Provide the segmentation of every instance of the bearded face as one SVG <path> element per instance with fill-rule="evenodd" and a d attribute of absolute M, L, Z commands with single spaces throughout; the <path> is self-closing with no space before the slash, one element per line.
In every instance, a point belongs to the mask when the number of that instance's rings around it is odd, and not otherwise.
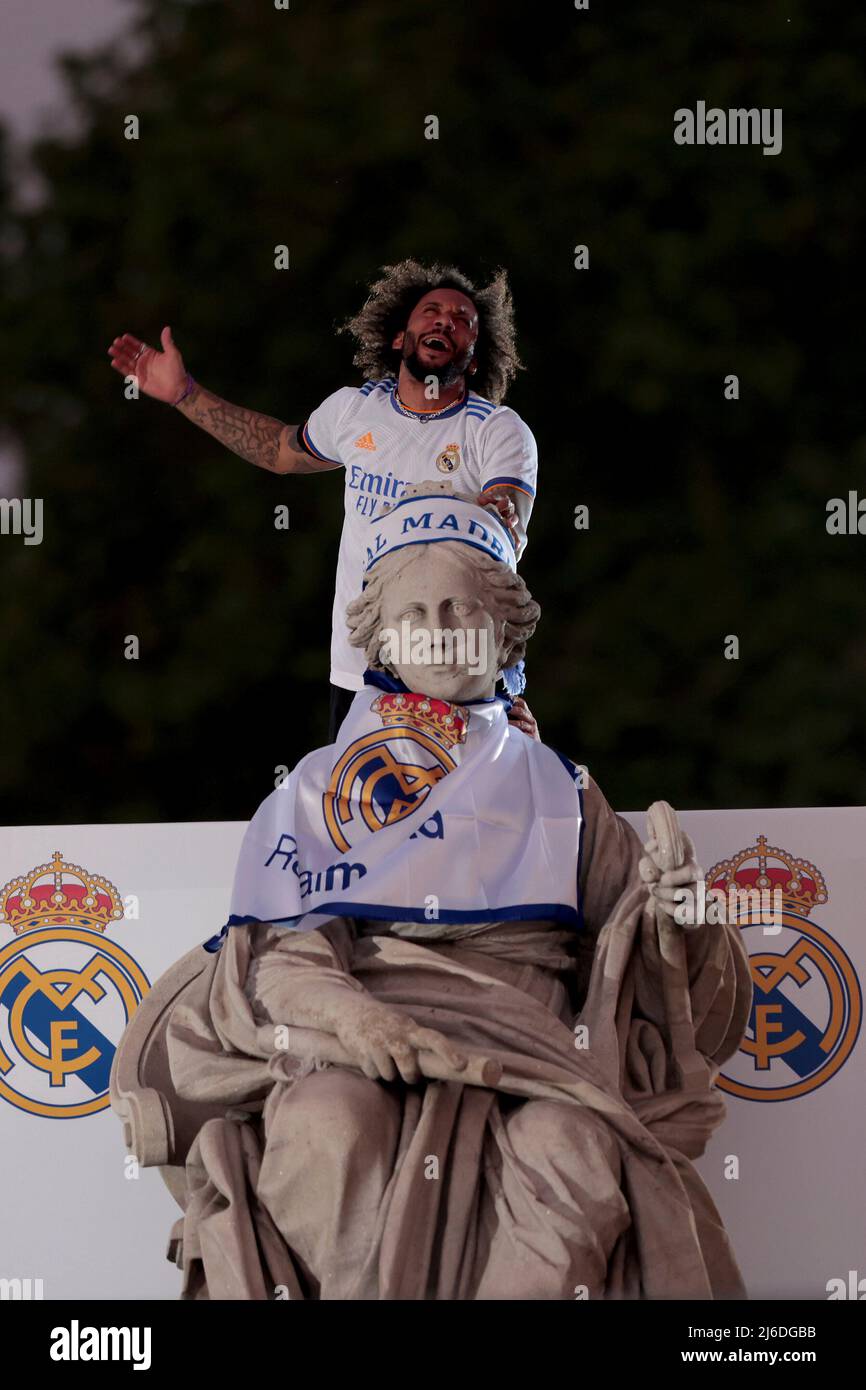
<path fill-rule="evenodd" d="M 394 345 L 400 352 L 402 361 L 414 379 L 425 385 L 435 381 L 438 394 L 462 378 L 472 362 L 478 335 L 478 314 L 472 301 L 458 290 L 439 289 L 431 291 L 422 297 L 410 315 L 406 328 L 395 340 Z"/>
<path fill-rule="evenodd" d="M 415 380 L 428 386 L 433 380 L 439 393 L 451 386 L 465 374 L 474 354 L 474 346 L 465 347 L 461 355 L 444 334 L 436 333 L 424 335 L 420 339 L 408 330 L 404 336 L 402 360 Z"/>

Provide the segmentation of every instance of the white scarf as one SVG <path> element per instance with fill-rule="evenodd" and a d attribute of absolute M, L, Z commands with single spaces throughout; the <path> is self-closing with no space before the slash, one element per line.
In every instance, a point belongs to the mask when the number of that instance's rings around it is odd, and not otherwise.
<path fill-rule="evenodd" d="M 509 725 L 504 704 L 497 698 L 460 706 L 402 691 L 400 683 L 368 673 L 368 683 L 355 697 L 335 743 L 310 753 L 262 804 L 248 827 L 238 860 L 229 926 L 259 921 L 278 922 L 301 932 L 315 929 L 325 916 L 353 916 L 415 922 L 478 923 L 510 919 L 549 920 L 582 926 L 578 896 L 583 801 L 574 764 Z"/>

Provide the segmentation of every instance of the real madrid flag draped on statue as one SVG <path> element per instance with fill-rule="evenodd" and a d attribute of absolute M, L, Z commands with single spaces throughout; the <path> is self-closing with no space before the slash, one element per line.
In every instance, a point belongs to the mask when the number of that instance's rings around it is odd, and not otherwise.
<path fill-rule="evenodd" d="M 577 885 L 582 821 L 577 769 L 553 750 L 509 729 L 505 702 L 497 697 L 462 706 L 405 691 L 395 679 L 368 671 L 365 688 L 357 694 L 335 744 L 311 753 L 259 808 L 244 839 L 236 875 L 229 926 L 254 921 L 278 921 L 302 931 L 321 925 L 321 914 L 463 922 L 541 918 L 578 925 Z"/>

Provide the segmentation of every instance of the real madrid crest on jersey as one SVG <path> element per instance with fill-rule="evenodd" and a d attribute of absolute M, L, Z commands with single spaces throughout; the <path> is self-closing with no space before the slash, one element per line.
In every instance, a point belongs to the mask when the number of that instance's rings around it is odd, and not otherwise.
<path fill-rule="evenodd" d="M 105 878 L 64 860 L 58 850 L 50 861 L 10 881 L 0 893 L 0 926 L 12 927 L 13 940 L 0 947 L 0 1097 L 27 1113 L 54 1119 L 80 1118 L 107 1108 L 109 1077 L 117 1041 L 150 985 L 141 968 L 123 949 L 104 935 L 108 927 L 124 917 L 119 891 Z"/>
<path fill-rule="evenodd" d="M 436 462 L 436 466 L 439 471 L 448 474 L 454 473 L 460 466 L 461 461 L 460 454 L 460 447 L 459 443 L 449 443 L 445 448 L 437 457 Z"/>
<path fill-rule="evenodd" d="M 451 751 L 465 740 L 469 712 L 459 706 L 413 692 L 380 694 L 373 702 L 370 710 L 379 715 L 383 728 L 352 741 L 335 764 L 323 802 L 324 821 L 333 844 L 343 853 L 365 836 L 405 818 L 420 808 L 435 785 L 456 766 Z"/>
<path fill-rule="evenodd" d="M 713 890 L 729 903 L 728 921 L 737 921 L 749 952 L 754 993 L 748 1029 L 739 1051 L 728 1061 L 717 1082 L 720 1090 L 747 1100 L 769 1102 L 802 1097 L 830 1080 L 848 1060 L 857 1039 L 862 1018 L 862 997 L 854 966 L 843 949 L 828 931 L 809 918 L 814 908 L 826 904 L 829 898 L 824 879 L 814 865 L 768 843 L 762 834 L 756 844 L 715 865 L 706 875 L 707 893 Z"/>

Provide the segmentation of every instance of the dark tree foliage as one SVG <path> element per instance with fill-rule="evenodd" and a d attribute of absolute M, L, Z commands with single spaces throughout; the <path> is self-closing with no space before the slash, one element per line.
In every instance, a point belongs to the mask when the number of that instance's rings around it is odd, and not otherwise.
<path fill-rule="evenodd" d="M 273 784 L 274 772 L 326 738 L 328 629 L 342 507 L 342 474 L 277 479 L 238 461 L 164 405 L 127 401 L 105 351 L 125 328 L 154 343 L 167 322 L 195 377 L 229 399 L 297 423 L 336 386 L 354 381 L 350 343 L 333 331 L 359 304 L 379 266 L 406 256 L 455 262 L 483 282 L 502 263 L 512 276 L 524 370 L 509 397 L 540 443 L 540 491 L 522 571 L 544 612 L 528 655 L 528 698 L 548 741 L 590 767 L 616 806 L 635 809 L 662 795 L 679 807 L 854 803 L 866 796 L 866 537 L 827 535 L 826 500 L 866 488 L 861 380 L 863 160 L 853 132 L 865 104 L 866 17 L 858 5 L 778 3 L 571 7 L 492 3 L 293 2 L 287 13 L 262 0 L 133 0 L 134 59 L 117 48 L 63 60 L 79 135 L 41 141 L 32 152 L 46 195 L 37 208 L 16 205 L 4 142 L 0 149 L 0 417 L 26 457 L 25 495 L 45 499 L 43 545 L 0 535 L 2 818 L 10 823 L 247 817 Z M 776 158 L 753 147 L 677 147 L 673 110 L 696 103 L 783 108 L 784 149 Z M 289 533 L 273 529 L 274 506 L 290 506 Z M 740 401 L 723 399 L 725 374 L 739 375 Z M 276 244 L 290 246 L 291 270 L 274 270 Z M 124 140 L 124 116 L 139 115 L 141 139 Z M 127 634 L 141 638 L 140 660 L 123 659 Z M 590 270 L 573 268 L 576 244 L 589 245 Z M 740 637 L 739 661 L 722 658 L 727 634 Z M 590 530 L 573 528 L 576 505 L 590 506 Z M 426 115 L 439 115 L 440 140 L 424 139 Z"/>

